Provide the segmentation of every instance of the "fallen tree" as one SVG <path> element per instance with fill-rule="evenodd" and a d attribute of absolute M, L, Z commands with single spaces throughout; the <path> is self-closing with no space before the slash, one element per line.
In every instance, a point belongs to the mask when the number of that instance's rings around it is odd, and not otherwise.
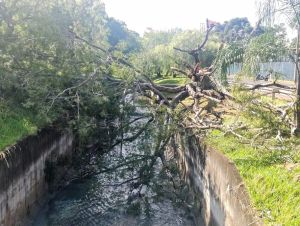
<path fill-rule="evenodd" d="M 108 57 L 106 59 L 102 59 L 102 63 L 109 64 L 113 63 L 130 68 L 133 72 L 135 78 L 131 85 L 127 89 L 126 93 L 136 93 L 152 100 L 159 106 L 165 106 L 171 111 L 175 110 L 179 105 L 183 107 L 182 112 L 192 112 L 193 120 L 189 120 L 191 116 L 183 116 L 182 121 L 184 121 L 188 127 L 197 127 L 201 130 L 214 128 L 225 129 L 222 126 L 222 119 L 221 114 L 225 112 L 229 108 L 235 108 L 237 113 L 239 109 L 237 99 L 228 91 L 228 89 L 219 83 L 215 75 L 218 56 L 216 56 L 215 61 L 208 67 L 201 67 L 200 56 L 204 49 L 215 26 L 216 25 L 207 23 L 207 27 L 204 38 L 195 49 L 185 49 L 174 47 L 174 50 L 190 56 L 193 60 L 193 65 L 183 61 L 179 67 L 171 67 L 170 69 L 188 78 L 189 82 L 185 85 L 177 86 L 159 85 L 154 83 L 149 76 L 144 74 L 142 70 L 137 68 L 126 59 L 114 56 L 113 51 L 98 46 L 79 36 L 71 30 L 72 39 L 85 43 L 90 47 L 99 50 Z M 284 111 L 275 106 L 269 104 L 264 106 L 265 110 L 282 118 L 282 123 L 287 123 L 292 131 L 295 126 Z M 252 86 L 245 87 L 240 87 L 240 91 L 254 91 L 261 88 L 270 87 L 293 90 L 294 89 L 286 85 L 280 84 L 276 82 L 264 84 L 256 84 Z M 124 82 L 111 76 L 105 76 L 103 81 L 114 85 L 119 85 Z M 188 106 L 183 102 L 187 99 L 191 100 L 192 104 Z M 265 105 L 257 101 L 250 101 L 254 105 Z M 234 128 L 226 129 L 227 132 L 234 134 Z M 221 43 L 219 49 L 220 51 L 225 45 Z M 93 74 L 86 81 L 92 80 Z M 53 100 L 65 92 L 65 91 L 56 96 Z M 219 109 L 223 109 L 221 112 Z"/>

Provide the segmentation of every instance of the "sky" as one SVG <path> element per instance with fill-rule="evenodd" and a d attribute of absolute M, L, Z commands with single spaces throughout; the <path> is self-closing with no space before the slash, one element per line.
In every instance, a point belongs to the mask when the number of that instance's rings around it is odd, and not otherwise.
<path fill-rule="evenodd" d="M 204 23 L 207 18 L 214 21 L 221 22 L 237 17 L 247 17 L 253 26 L 256 22 L 256 0 L 103 0 L 105 4 L 108 15 L 125 22 L 129 29 L 136 31 L 142 35 L 147 28 L 151 28 L 157 30 L 167 30 L 172 28 L 195 29 L 200 29 L 201 23 Z"/>
<path fill-rule="evenodd" d="M 105 4 L 108 15 L 125 22 L 129 29 L 137 32 L 141 35 L 149 28 L 156 30 L 168 30 L 173 28 L 192 29 L 200 29 L 201 24 L 205 23 L 206 18 L 222 23 L 227 20 L 237 17 L 247 17 L 252 25 L 254 27 L 258 19 L 257 13 L 256 0 L 102 0 Z M 288 38 L 291 39 L 296 36 L 296 31 L 295 31 L 287 27 Z"/>

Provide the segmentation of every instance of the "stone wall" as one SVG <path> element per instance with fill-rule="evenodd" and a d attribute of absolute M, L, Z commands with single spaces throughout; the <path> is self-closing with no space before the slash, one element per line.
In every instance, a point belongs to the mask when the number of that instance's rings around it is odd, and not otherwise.
<path fill-rule="evenodd" d="M 205 225 L 228 226 L 247 226 L 262 225 L 260 220 L 251 206 L 249 200 L 249 196 L 241 177 L 233 162 L 229 161 L 223 154 L 215 150 L 204 145 L 202 140 L 194 136 L 191 132 L 186 131 L 182 133 L 175 135 L 171 146 L 178 160 L 180 171 L 182 176 L 189 185 L 192 191 L 193 199 L 197 199 L 199 205 L 194 210 L 195 220 L 199 225 L 203 225 L 204 220 Z"/>
<path fill-rule="evenodd" d="M 0 153 L 0 225 L 11 226 L 24 225 L 25 223 L 24 219 L 29 215 L 36 206 L 40 205 L 47 195 L 49 188 L 49 181 L 54 179 L 53 172 L 44 173 L 47 172 L 46 165 L 51 165 L 60 161 L 61 166 L 65 164 L 67 159 L 70 159 L 74 144 L 74 140 L 72 134 L 66 131 L 62 132 L 56 130 L 52 128 L 45 128 L 36 135 L 30 136 L 19 142 L 14 146 Z M 59 176 L 55 175 L 55 180 Z"/>

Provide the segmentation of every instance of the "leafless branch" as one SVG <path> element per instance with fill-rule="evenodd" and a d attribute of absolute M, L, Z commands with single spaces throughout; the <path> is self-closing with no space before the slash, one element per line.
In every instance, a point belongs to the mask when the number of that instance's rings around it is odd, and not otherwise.
<path fill-rule="evenodd" d="M 296 88 L 285 85 L 273 82 L 272 83 L 262 84 L 258 84 L 251 86 L 253 87 L 248 88 L 244 88 L 244 90 L 253 90 L 266 87 L 276 87 L 284 89 L 294 90 Z"/>

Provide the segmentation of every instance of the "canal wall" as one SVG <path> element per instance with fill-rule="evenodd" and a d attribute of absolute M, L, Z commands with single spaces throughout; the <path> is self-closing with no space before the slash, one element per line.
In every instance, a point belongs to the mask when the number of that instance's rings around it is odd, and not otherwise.
<path fill-rule="evenodd" d="M 205 225 L 218 226 L 247 226 L 262 225 L 261 221 L 256 215 L 256 213 L 250 205 L 249 196 L 242 179 L 235 165 L 220 152 L 204 145 L 202 140 L 196 137 L 192 132 L 187 130 L 174 136 L 171 144 L 171 148 L 177 159 L 181 175 L 188 185 L 191 190 L 192 200 L 196 200 L 197 204 L 193 210 L 197 225 L 202 225 L 205 221 Z"/>
<path fill-rule="evenodd" d="M 53 128 L 45 128 L 36 135 L 27 137 L 15 145 L 0 153 L 0 226 L 11 226 L 26 225 L 25 219 L 36 209 L 40 206 L 54 183 L 61 179 L 67 169 L 68 162 L 70 162 L 71 157 L 74 146 L 74 139 L 71 131 L 59 131 Z"/>

